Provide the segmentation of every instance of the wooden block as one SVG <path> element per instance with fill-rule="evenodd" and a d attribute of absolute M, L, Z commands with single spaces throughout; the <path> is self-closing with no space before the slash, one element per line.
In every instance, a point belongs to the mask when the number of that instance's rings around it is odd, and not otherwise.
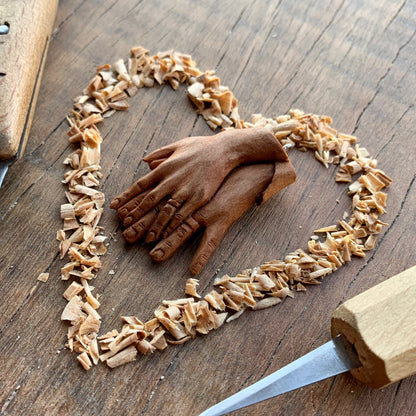
<path fill-rule="evenodd" d="M 351 371 L 352 375 L 371 387 L 380 388 L 416 373 L 416 320 L 414 314 L 416 310 L 416 265 L 378 285 L 347 301 L 334 311 L 331 323 L 332 337 L 342 332 L 355 347 L 363 367 Z"/>
<path fill-rule="evenodd" d="M 40 84 L 41 77 L 58 4 L 58 0 L 15 0 L 3 2 L 0 6 L 0 25 L 9 28 L 7 33 L 0 35 L 0 159 L 10 159 L 16 155 L 20 147 L 22 152 L 26 142 L 32 119 Z"/>

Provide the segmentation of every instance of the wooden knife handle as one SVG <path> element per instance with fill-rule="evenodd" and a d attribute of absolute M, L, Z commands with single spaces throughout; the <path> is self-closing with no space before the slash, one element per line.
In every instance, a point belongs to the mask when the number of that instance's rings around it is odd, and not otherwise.
<path fill-rule="evenodd" d="M 0 159 L 9 159 L 15 156 L 20 148 L 21 152 L 25 146 L 32 119 L 49 41 L 57 11 L 58 0 L 8 0 L 0 3 L 0 24 L 4 29 L 8 26 L 8 33 L 0 34 Z"/>
<path fill-rule="evenodd" d="M 363 367 L 351 371 L 352 375 L 371 387 L 380 388 L 416 373 L 416 265 L 380 284 L 345 302 L 334 312 L 331 323 L 332 337 L 342 333 L 355 348 Z"/>

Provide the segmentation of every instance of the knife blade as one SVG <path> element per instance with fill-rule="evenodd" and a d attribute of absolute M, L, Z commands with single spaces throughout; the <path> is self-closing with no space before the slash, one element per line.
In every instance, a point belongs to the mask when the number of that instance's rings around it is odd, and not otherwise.
<path fill-rule="evenodd" d="M 59 0 L 15 0 L 17 1 L 0 2 L 0 144 L 0 188 L 9 166 L 22 155 L 25 147 L 33 116 L 47 51 Z"/>
<path fill-rule="evenodd" d="M 309 353 L 291 363 L 248 387 L 233 395 L 203 412 L 200 416 L 220 416 L 225 414 L 271 398 L 276 396 L 339 374 L 361 366 L 358 356 L 343 335 L 338 336 Z"/>
<path fill-rule="evenodd" d="M 331 322 L 331 332 L 334 338 L 311 352 L 203 412 L 200 416 L 219 416 L 336 375 L 348 371 L 359 380 L 372 387 L 380 388 L 416 373 L 416 321 L 413 316 L 416 311 L 416 265 L 378 285 L 347 301 L 334 311 Z"/>
<path fill-rule="evenodd" d="M 10 160 L 0 160 L 0 189 L 3 182 L 5 176 L 7 172 L 9 165 L 14 161 L 9 159 Z"/>

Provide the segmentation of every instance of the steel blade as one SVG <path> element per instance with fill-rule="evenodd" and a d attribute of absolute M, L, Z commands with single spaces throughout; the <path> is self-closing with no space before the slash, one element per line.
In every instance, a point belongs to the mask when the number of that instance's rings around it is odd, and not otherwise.
<path fill-rule="evenodd" d="M 347 371 L 362 366 L 353 348 L 341 334 L 330 341 L 279 370 L 264 378 L 247 388 L 233 395 L 203 412 L 200 416 L 220 416 L 236 410 L 271 398 L 276 396 Z"/>
<path fill-rule="evenodd" d="M 2 183 L 5 176 L 7 172 L 9 166 L 11 162 L 10 160 L 0 160 L 0 189 L 2 184 Z"/>

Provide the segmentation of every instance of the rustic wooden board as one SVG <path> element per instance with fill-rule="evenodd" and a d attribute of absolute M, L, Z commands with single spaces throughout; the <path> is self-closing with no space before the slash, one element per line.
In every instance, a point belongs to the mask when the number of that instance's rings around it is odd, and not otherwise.
<path fill-rule="evenodd" d="M 415 125 L 416 4 L 404 1 L 341 1 L 224 1 L 220 2 L 109 0 L 61 0 L 25 157 L 10 168 L 0 193 L 0 386 L 0 414 L 19 415 L 29 411 L 35 415 L 194 415 L 329 340 L 330 313 L 343 301 L 416 263 L 413 240 L 416 232 Z M 62 179 L 65 170 L 62 162 L 68 151 L 65 117 L 76 97 L 94 74 L 96 66 L 127 56 L 130 48 L 139 44 L 155 52 L 172 48 L 192 55 L 201 69 L 215 69 L 224 84 L 230 86 L 240 103 L 240 113 L 247 118 L 257 111 L 269 116 L 284 113 L 293 107 L 333 117 L 335 127 L 344 132 L 355 134 L 395 182 L 388 192 L 388 213 L 382 218 L 390 224 L 365 259 L 355 259 L 322 283 L 272 309 L 248 313 L 217 331 L 111 371 L 102 364 L 86 373 L 65 347 L 66 328 L 59 318 L 66 301 L 61 296 L 67 284 L 61 281 L 55 234 L 60 225 L 59 205 L 64 202 Z M 253 209 L 231 228 L 200 277 L 200 293 L 210 288 L 216 274 L 235 273 L 305 246 L 313 230 L 340 219 L 350 203 L 343 186 L 334 184 L 332 167 L 327 170 L 315 161 L 312 154 L 290 153 L 299 180 L 260 208 Z M 103 124 L 103 189 L 109 199 L 148 170 L 140 160 L 145 152 L 189 135 L 212 134 L 202 119 L 195 115 L 183 89 L 175 92 L 168 87 L 143 90 L 132 99 L 130 111 L 114 116 Z M 182 297 L 189 266 L 198 241 L 194 239 L 165 264 L 153 265 L 148 256 L 148 248 L 124 245 L 119 224 L 107 201 L 103 224 L 114 236 L 94 286 L 102 296 L 103 331 L 121 327 L 120 315 L 134 314 L 147 320 L 162 299 Z M 369 389 L 345 374 L 234 413 L 238 415 L 295 415 L 371 414 L 412 415 L 416 396 L 415 376 L 379 391 Z M 36 282 L 37 275 L 45 270 L 51 274 L 48 283 Z"/>

